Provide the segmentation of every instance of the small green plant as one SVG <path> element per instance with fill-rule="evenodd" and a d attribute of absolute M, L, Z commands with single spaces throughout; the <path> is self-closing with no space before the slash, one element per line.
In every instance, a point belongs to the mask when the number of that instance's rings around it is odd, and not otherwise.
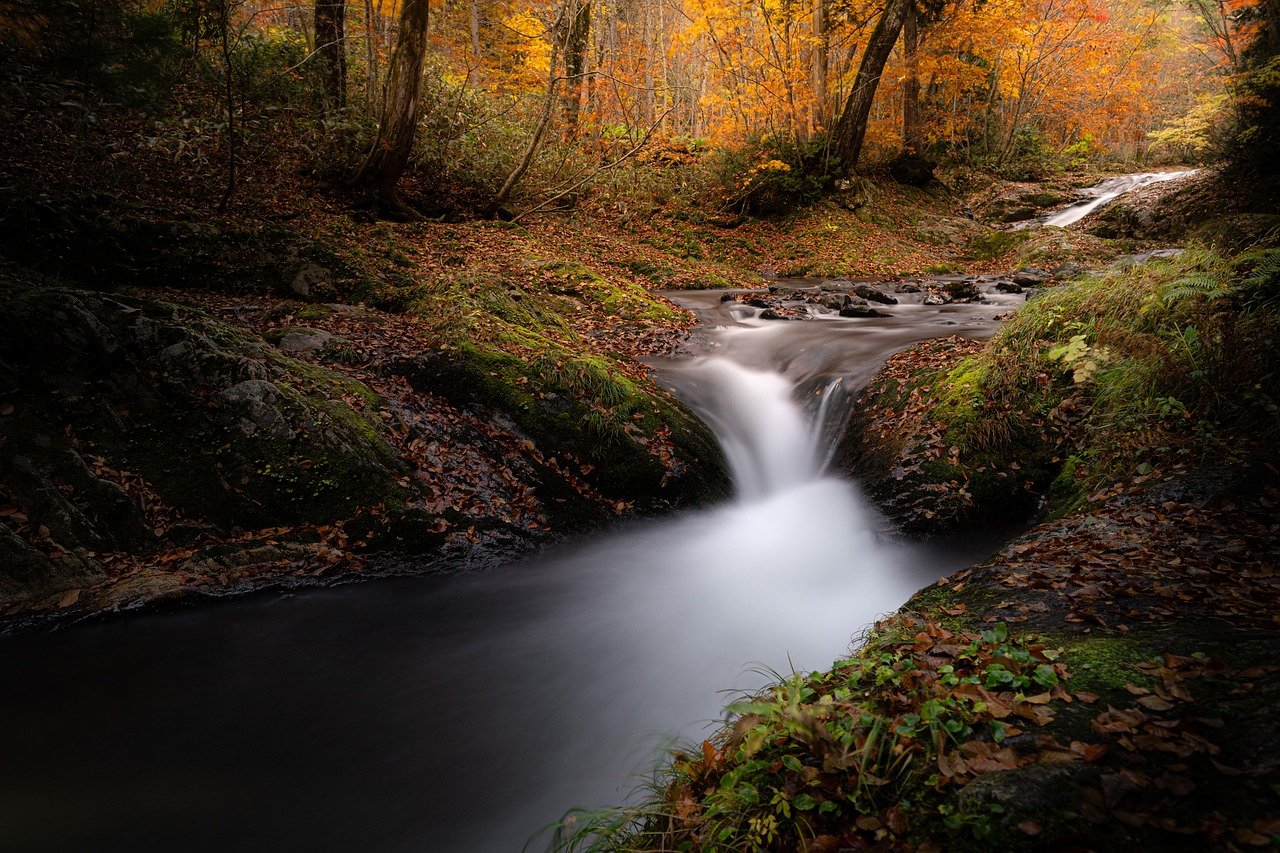
<path fill-rule="evenodd" d="M 572 843 L 561 843 L 561 849 L 727 850 L 799 849 L 821 833 L 841 833 L 860 815 L 874 815 L 912 790 L 942 788 L 965 776 L 952 758 L 973 749 L 1011 767 L 1018 761 L 1013 751 L 999 745 L 1019 730 L 1008 710 L 1018 703 L 1052 717 L 1048 692 L 1060 689 L 1067 674 L 1054 652 L 1027 636 L 1014 636 L 1002 622 L 976 634 L 956 634 L 937 624 L 902 618 L 882 623 L 860 651 L 823 672 L 780 674 L 765 691 L 730 704 L 731 724 L 717 736 L 677 753 L 661 777 L 666 781 L 646 805 L 596 818 L 595 832 L 579 825 Z M 1037 705 L 1024 701 L 1034 693 Z"/>

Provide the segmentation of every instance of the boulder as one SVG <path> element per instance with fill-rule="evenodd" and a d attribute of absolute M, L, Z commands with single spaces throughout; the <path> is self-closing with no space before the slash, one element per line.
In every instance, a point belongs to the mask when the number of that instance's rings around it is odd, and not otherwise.
<path fill-rule="evenodd" d="M 854 284 L 853 292 L 863 299 L 873 302 L 884 304 L 898 304 L 898 300 L 894 297 L 884 293 L 871 285 L 863 283 Z"/>
<path fill-rule="evenodd" d="M 333 341 L 337 340 L 333 334 L 325 330 L 300 327 L 283 330 L 276 344 L 281 351 L 289 354 L 308 353 L 322 350 Z"/>
<path fill-rule="evenodd" d="M 977 288 L 977 282 L 973 278 L 944 282 L 943 287 L 951 302 L 971 302 L 979 299 L 981 295 Z"/>
<path fill-rule="evenodd" d="M 1050 275 L 1047 271 L 1036 268 L 1025 268 L 1017 271 L 1011 277 L 1012 282 L 1022 286 L 1035 286 L 1041 284 L 1050 279 Z"/>
<path fill-rule="evenodd" d="M 869 307 L 865 301 L 858 300 L 851 304 L 839 310 L 839 316 L 847 318 L 865 318 L 887 316 L 874 309 Z"/>
<path fill-rule="evenodd" d="M 814 303 L 828 309 L 838 311 L 852 304 L 853 299 L 848 293 L 826 293 L 814 299 Z"/>

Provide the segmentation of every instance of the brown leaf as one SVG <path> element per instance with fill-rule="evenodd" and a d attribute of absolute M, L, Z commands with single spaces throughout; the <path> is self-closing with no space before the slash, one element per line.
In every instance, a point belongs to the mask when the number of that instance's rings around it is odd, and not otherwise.
<path fill-rule="evenodd" d="M 82 591 L 79 587 L 64 594 L 58 603 L 58 608 L 66 608 L 76 603 Z"/>
<path fill-rule="evenodd" d="M 1236 839 L 1243 844 L 1250 846 L 1261 847 L 1270 846 L 1271 840 L 1269 836 L 1261 834 L 1247 828 L 1242 827 L 1235 829 L 1234 834 Z"/>
<path fill-rule="evenodd" d="M 1137 703 L 1152 710 L 1161 711 L 1166 711 L 1174 708 L 1174 703 L 1165 700 L 1153 695 L 1143 696 L 1137 699 Z"/>
<path fill-rule="evenodd" d="M 1028 820 L 1017 824 L 1018 829 L 1028 836 L 1035 836 L 1040 834 L 1043 830 L 1041 826 L 1034 821 Z"/>

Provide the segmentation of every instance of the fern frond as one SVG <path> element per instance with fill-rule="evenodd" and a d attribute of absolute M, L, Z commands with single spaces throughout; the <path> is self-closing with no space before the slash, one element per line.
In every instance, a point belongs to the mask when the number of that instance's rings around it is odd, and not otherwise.
<path fill-rule="evenodd" d="M 1195 271 L 1170 283 L 1162 292 L 1162 298 L 1167 305 L 1185 299 L 1199 297 L 1206 299 L 1215 299 L 1228 294 L 1230 290 L 1228 283 L 1213 273 L 1205 271 Z"/>

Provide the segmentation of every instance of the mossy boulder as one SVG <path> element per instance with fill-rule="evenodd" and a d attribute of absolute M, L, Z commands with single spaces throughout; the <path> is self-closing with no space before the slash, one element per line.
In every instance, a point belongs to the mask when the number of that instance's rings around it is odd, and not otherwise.
<path fill-rule="evenodd" d="M 915 535 L 947 535 L 972 526 L 999 526 L 1023 521 L 1035 511 L 1046 488 L 1057 472 L 1053 443 L 1026 423 L 1035 420 L 1035 413 L 1018 411 L 985 396 L 985 374 L 994 368 L 988 360 L 976 357 L 984 344 L 957 338 L 928 341 L 892 358 L 886 369 L 860 394 L 840 451 L 843 467 L 858 478 L 898 528 Z"/>
<path fill-rule="evenodd" d="M 427 354 L 399 367 L 414 385 L 506 422 L 536 445 L 544 456 L 559 458 L 585 483 L 610 500 L 634 504 L 648 510 L 674 504 L 707 502 L 727 495 L 728 476 L 720 449 L 708 428 L 682 404 L 652 382 L 634 377 L 606 358 L 552 350 L 536 358 L 522 358 L 489 346 L 467 343 L 445 352 Z"/>
<path fill-rule="evenodd" d="M 394 500 L 402 491 L 396 480 L 401 466 L 375 421 L 349 405 L 377 400 L 369 389 L 324 369 L 290 360 L 260 339 L 219 322 L 198 311 L 165 302 L 68 290 L 38 289 L 17 293 L 0 308 L 0 372 L 12 410 L 0 420 L 7 465 L 6 487 L 17 492 L 26 506 L 42 507 L 40 522 L 65 537 L 65 542 L 120 550 L 145 548 L 154 535 L 133 498 L 112 482 L 129 473 L 184 517 L 223 530 L 342 518 L 359 507 Z"/>

